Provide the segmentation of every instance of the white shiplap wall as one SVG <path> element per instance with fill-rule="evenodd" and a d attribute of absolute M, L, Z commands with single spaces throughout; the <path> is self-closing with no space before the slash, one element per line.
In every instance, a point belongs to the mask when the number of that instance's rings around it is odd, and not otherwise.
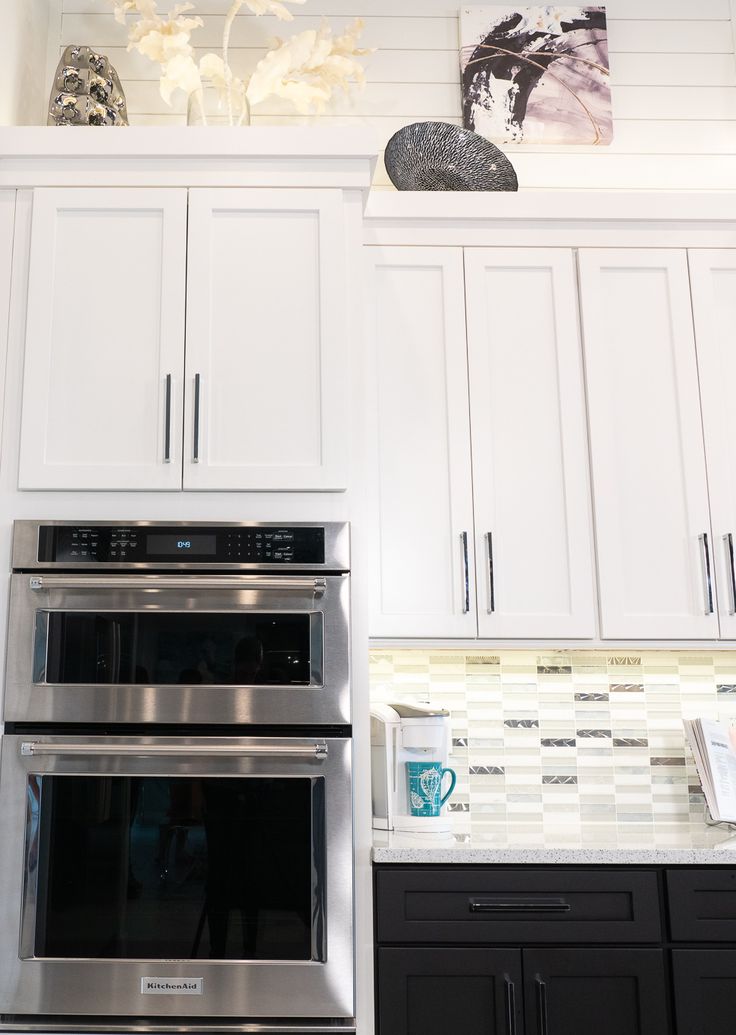
<path fill-rule="evenodd" d="M 736 189 L 736 0 L 611 0 L 607 3 L 613 91 L 614 141 L 609 147 L 506 146 L 524 189 Z M 339 99 L 326 117 L 332 125 L 358 121 L 375 127 L 382 146 L 393 132 L 406 123 L 429 118 L 461 124 L 459 64 L 459 8 L 444 0 L 308 0 L 290 25 L 240 13 L 232 36 L 232 66 L 241 74 L 254 66 L 273 37 L 318 25 L 323 14 L 337 30 L 355 15 L 365 18 L 364 45 L 377 48 L 368 61 L 368 87 L 353 100 Z M 185 123 L 185 102 L 180 96 L 169 109 L 157 91 L 157 67 L 139 54 L 126 52 L 126 31 L 112 19 L 109 0 L 62 0 L 61 45 L 84 42 L 106 53 L 119 71 L 126 90 L 132 122 L 139 124 Z M 199 48 L 219 49 L 227 0 L 193 0 L 206 24 L 192 38 Z M 274 100 L 256 108 L 253 121 L 283 124 L 312 121 L 291 116 L 286 104 Z M 377 174 L 377 186 L 389 184 L 382 163 Z M 168 8 L 167 0 L 159 0 L 162 11 Z"/>

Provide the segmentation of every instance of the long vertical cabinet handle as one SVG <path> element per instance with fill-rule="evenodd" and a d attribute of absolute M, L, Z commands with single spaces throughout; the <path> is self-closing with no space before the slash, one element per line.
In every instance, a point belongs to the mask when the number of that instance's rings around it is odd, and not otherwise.
<path fill-rule="evenodd" d="M 729 615 L 736 615 L 736 569 L 734 557 L 734 550 L 733 533 L 728 533 L 723 538 L 726 545 L 727 556 L 729 567 L 729 573 L 730 577 L 729 582 L 730 594 Z"/>
<path fill-rule="evenodd" d="M 509 979 L 508 975 L 504 975 L 505 981 L 506 1030 L 508 1035 L 517 1035 L 516 1022 L 516 1011 L 515 988 L 514 982 Z"/>
<path fill-rule="evenodd" d="M 164 463 L 171 463 L 171 440 L 172 436 L 171 432 L 172 404 L 172 374 L 167 374 L 165 380 L 165 418 L 164 441 Z"/>
<path fill-rule="evenodd" d="M 201 375 L 197 373 L 194 379 L 194 404 L 193 427 L 193 463 L 200 463 L 200 411 L 201 389 Z"/>
<path fill-rule="evenodd" d="M 470 582 L 469 563 L 468 540 L 468 533 L 465 531 L 460 534 L 462 552 L 463 568 L 463 613 L 466 614 L 470 611 Z"/>
<path fill-rule="evenodd" d="M 712 580 L 712 575 L 710 549 L 707 533 L 703 533 L 699 536 L 702 552 L 703 576 L 703 585 L 705 604 L 705 615 L 711 615 L 714 613 L 714 606 Z"/>
<path fill-rule="evenodd" d="M 546 984 L 538 974 L 535 978 L 536 990 L 538 1018 L 538 1035 L 549 1035 L 547 1005 Z"/>
<path fill-rule="evenodd" d="M 496 609 L 495 592 L 495 578 L 494 565 L 493 536 L 490 531 L 485 534 L 487 550 L 488 572 L 488 599 L 487 614 L 494 614 Z"/>

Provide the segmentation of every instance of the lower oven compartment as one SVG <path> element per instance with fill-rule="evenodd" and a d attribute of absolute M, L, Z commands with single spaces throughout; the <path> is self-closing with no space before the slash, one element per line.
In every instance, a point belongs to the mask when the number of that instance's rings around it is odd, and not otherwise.
<path fill-rule="evenodd" d="M 67 1019 L 113 1030 L 118 1022 L 128 1031 L 136 1020 L 148 1027 L 162 1017 L 176 1031 L 187 1027 L 173 1018 L 217 1019 L 216 1031 L 231 1024 L 240 1030 L 296 1031 L 349 1031 L 354 1012 L 351 781 L 351 741 L 337 736 L 264 737 L 60 736 L 9 735 L 3 738 L 0 783 L 0 969 L 0 1012 L 4 1027 L 59 1029 Z"/>

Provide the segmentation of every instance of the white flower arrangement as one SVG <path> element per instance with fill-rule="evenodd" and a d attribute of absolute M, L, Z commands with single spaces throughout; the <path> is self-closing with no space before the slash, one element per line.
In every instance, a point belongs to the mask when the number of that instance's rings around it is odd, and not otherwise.
<path fill-rule="evenodd" d="M 301 32 L 284 41 L 279 39 L 246 80 L 235 77 L 229 63 L 229 43 L 233 22 L 244 5 L 256 16 L 272 15 L 282 21 L 292 21 L 294 16 L 287 5 L 302 5 L 307 0 L 233 0 L 226 17 L 223 35 L 222 56 L 208 52 L 197 63 L 191 41 L 191 32 L 203 24 L 202 19 L 191 15 L 195 5 L 188 2 L 174 4 L 167 15 L 159 14 L 156 0 L 112 0 L 116 21 L 128 26 L 128 50 L 136 50 L 161 66 L 160 93 L 169 105 L 175 89 L 197 97 L 204 122 L 203 83 L 208 82 L 216 89 L 231 125 L 241 125 L 248 119 L 249 107 L 271 96 L 279 96 L 291 102 L 300 114 L 320 114 L 336 90 L 348 91 L 365 83 L 365 71 L 357 58 L 371 52 L 356 45 L 364 24 L 359 18 L 338 37 L 325 22 L 320 29 Z"/>

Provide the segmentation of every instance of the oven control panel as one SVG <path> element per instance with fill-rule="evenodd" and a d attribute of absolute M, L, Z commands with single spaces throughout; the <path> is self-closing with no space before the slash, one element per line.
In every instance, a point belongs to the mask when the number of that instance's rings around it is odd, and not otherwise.
<path fill-rule="evenodd" d="M 191 526 L 141 525 L 40 525 L 37 561 L 44 563 L 85 564 L 103 563 L 221 565 L 276 565 L 307 564 L 320 565 L 325 563 L 325 527 L 244 525 L 234 526 Z"/>

